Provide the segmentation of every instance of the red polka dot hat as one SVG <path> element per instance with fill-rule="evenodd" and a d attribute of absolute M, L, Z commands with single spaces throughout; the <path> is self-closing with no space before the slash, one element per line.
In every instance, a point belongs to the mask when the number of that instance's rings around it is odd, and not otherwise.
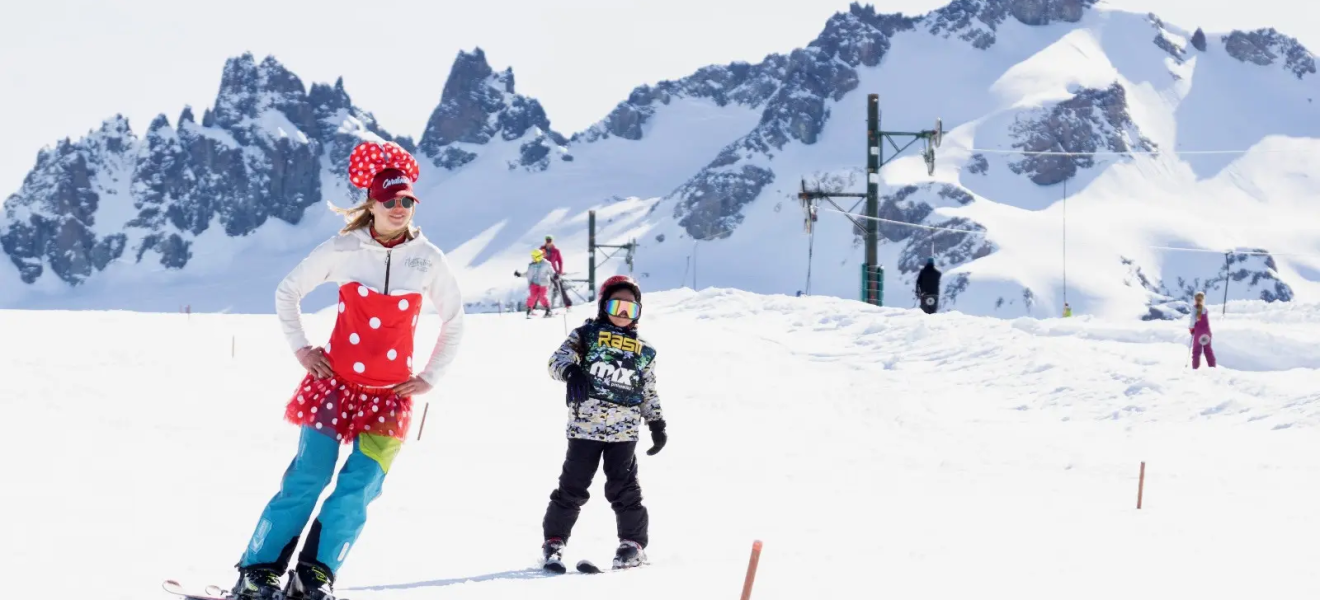
<path fill-rule="evenodd" d="M 354 186 L 368 190 L 368 196 L 382 202 L 396 197 L 409 196 L 415 198 L 411 184 L 417 181 L 420 174 L 418 164 L 413 156 L 395 142 L 379 142 L 365 141 L 355 147 L 349 158 L 349 179 Z"/>

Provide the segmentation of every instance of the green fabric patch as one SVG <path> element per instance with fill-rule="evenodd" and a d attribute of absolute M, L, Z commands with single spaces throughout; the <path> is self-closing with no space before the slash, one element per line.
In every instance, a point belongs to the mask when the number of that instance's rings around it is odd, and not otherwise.
<path fill-rule="evenodd" d="M 393 437 L 362 433 L 358 437 L 359 448 L 362 453 L 376 461 L 381 467 L 383 472 L 388 473 L 390 466 L 402 447 L 402 441 Z"/>

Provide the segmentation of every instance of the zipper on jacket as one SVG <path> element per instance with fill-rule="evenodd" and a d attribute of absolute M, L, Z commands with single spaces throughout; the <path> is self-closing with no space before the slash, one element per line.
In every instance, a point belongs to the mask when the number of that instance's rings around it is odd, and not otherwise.
<path fill-rule="evenodd" d="M 385 296 L 389 294 L 389 288 L 390 266 L 391 261 L 392 249 L 387 249 L 386 273 L 385 277 L 384 292 Z"/>

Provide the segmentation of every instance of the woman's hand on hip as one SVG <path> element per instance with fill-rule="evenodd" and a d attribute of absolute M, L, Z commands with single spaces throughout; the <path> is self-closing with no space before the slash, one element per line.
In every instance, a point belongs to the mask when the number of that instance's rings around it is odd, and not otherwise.
<path fill-rule="evenodd" d="M 296 353 L 297 359 L 304 368 L 318 378 L 326 378 L 331 377 L 334 373 L 321 347 L 308 347 L 300 348 Z"/>
<path fill-rule="evenodd" d="M 393 390 L 398 396 L 410 396 L 429 392 L 434 386 L 419 377 L 413 376 L 407 381 L 394 387 Z"/>

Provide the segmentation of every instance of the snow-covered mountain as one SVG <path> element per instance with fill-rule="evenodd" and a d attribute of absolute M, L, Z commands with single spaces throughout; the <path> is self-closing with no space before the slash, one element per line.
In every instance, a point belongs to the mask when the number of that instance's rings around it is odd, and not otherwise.
<path fill-rule="evenodd" d="M 944 272 L 945 309 L 993 316 L 1057 315 L 1066 299 L 1076 312 L 1127 318 L 1176 318 L 1196 289 L 1227 299 L 1320 299 L 1320 180 L 1320 81 L 1313 54 L 1276 29 L 1206 33 L 1083 0 L 959 0 L 923 16 L 885 15 L 858 3 L 833 16 L 807 46 L 750 63 L 708 66 L 682 79 L 641 86 L 596 124 L 571 136 L 555 131 L 539 102 L 517 93 L 512 69 L 493 70 L 480 49 L 459 54 L 438 105 L 416 144 L 381 130 L 367 111 L 353 105 L 342 83 L 305 85 L 273 58 L 236 57 L 226 64 L 217 101 L 198 124 L 188 109 L 172 125 L 161 115 L 140 138 L 117 116 L 83 138 L 43 150 L 22 188 L 6 200 L 0 238 L 8 258 L 0 269 L 0 306 L 220 310 L 269 312 L 273 286 L 303 255 L 342 223 L 324 204 L 351 205 L 362 196 L 347 185 L 344 157 L 360 138 L 395 139 L 418 154 L 422 167 L 418 223 L 461 270 L 465 296 L 473 304 L 521 298 L 524 282 L 512 276 L 545 234 L 555 234 L 570 271 L 586 277 L 587 210 L 597 210 L 599 244 L 639 241 L 633 273 L 650 289 L 720 286 L 775 293 L 811 293 L 857 298 L 863 242 L 847 217 L 822 209 L 813 237 L 804 232 L 798 184 L 864 192 L 866 94 L 879 92 L 884 130 L 929 130 L 940 117 L 946 130 L 932 176 L 917 152 L 909 150 L 882 169 L 882 218 L 926 227 L 881 223 L 886 305 L 911 307 L 913 279 L 925 257 L 934 254 Z M 617 257 L 600 267 L 599 277 L 627 267 Z"/>

